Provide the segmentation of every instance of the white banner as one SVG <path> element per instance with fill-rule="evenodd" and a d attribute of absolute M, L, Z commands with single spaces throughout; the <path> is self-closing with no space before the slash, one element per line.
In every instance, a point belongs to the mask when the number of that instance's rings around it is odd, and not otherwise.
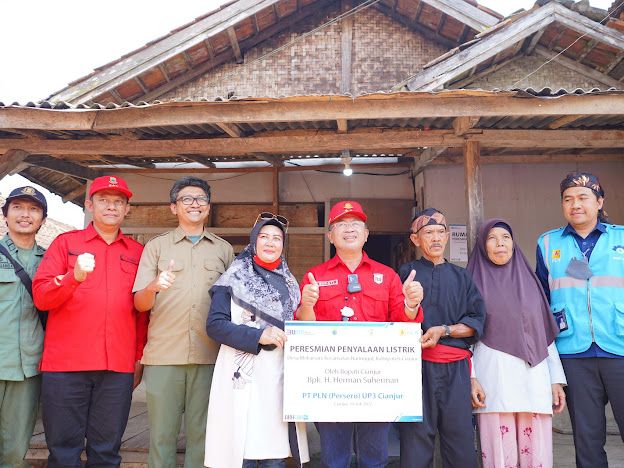
<path fill-rule="evenodd" d="M 288 337 L 285 348 L 284 377 L 284 421 L 331 422 L 422 422 L 422 396 L 420 323 L 354 322 L 311 322 L 287 321 L 285 330 Z"/>

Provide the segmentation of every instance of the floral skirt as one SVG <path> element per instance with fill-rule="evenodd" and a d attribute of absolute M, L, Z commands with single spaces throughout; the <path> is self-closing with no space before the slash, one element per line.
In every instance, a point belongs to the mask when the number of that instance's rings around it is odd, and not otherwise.
<path fill-rule="evenodd" d="M 552 468 L 553 464 L 552 429 L 552 415 L 548 414 L 526 413 L 481 413 L 477 414 L 481 446 L 481 454 L 484 468 Z"/>

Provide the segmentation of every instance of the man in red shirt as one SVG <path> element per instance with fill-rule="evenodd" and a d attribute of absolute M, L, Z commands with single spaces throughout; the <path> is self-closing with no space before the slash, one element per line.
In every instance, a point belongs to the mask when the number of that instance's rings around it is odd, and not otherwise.
<path fill-rule="evenodd" d="M 34 302 L 39 309 L 49 311 L 41 365 L 43 422 L 49 451 L 48 467 L 81 467 L 80 456 L 86 442 L 87 465 L 120 466 L 119 449 L 128 418 L 133 388 L 140 380 L 142 367 L 138 364 L 146 339 L 147 315 L 137 313 L 133 305 L 132 288 L 143 246 L 121 233 L 120 226 L 129 209 L 128 202 L 132 194 L 123 179 L 111 176 L 97 177 L 91 185 L 85 206 L 94 219 L 86 229 L 73 231 L 58 236 L 49 247 L 33 280 Z"/>
<path fill-rule="evenodd" d="M 369 233 L 365 223 L 368 218 L 359 203 L 352 201 L 343 201 L 334 205 L 330 211 L 328 239 L 336 247 L 336 256 L 324 263 L 313 267 L 305 276 L 302 283 L 302 300 L 296 316 L 298 320 L 395 322 L 408 321 L 422 322 L 423 314 L 420 305 L 423 295 L 421 284 L 413 280 L 415 271 L 402 284 L 397 274 L 392 269 L 369 258 L 363 249 Z M 317 423 L 321 441 L 321 457 L 324 465 L 330 468 L 344 468 L 349 466 L 354 443 L 358 467 L 380 467 L 386 465 L 388 456 L 387 443 L 390 423 L 341 423 Z"/>

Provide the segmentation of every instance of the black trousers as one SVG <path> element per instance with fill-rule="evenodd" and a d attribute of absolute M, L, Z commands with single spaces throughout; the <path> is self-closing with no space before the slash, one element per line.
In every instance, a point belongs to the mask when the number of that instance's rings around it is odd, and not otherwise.
<path fill-rule="evenodd" d="M 107 371 L 82 371 L 78 372 L 42 372 L 42 416 L 49 453 L 48 468 L 64 467 L 81 467 L 80 456 L 86 442 L 87 467 L 118 467 L 122 461 L 119 452 L 122 436 L 128 420 L 133 388 L 133 374 Z"/>
<path fill-rule="evenodd" d="M 568 384 L 565 390 L 567 403 L 572 425 L 576 456 L 576 463 L 578 468 L 599 468 L 608 466 L 607 457 L 604 448 L 606 441 L 606 426 L 605 405 L 610 402 L 623 442 L 624 440 L 624 359 L 612 358 L 563 358 L 562 362 Z"/>
<path fill-rule="evenodd" d="M 400 441 L 400 468 L 429 468 L 433 466 L 435 440 L 436 432 L 439 433 L 444 468 L 477 468 L 477 458 L 474 440 L 475 435 L 472 420 L 472 411 L 470 393 L 470 374 L 468 360 L 449 363 L 435 363 L 426 361 L 422 361 L 423 383 L 423 423 L 399 423 Z"/>

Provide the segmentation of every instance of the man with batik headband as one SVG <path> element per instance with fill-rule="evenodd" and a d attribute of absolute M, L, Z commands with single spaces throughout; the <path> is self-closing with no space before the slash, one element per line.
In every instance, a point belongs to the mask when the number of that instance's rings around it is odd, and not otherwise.
<path fill-rule="evenodd" d="M 403 280 L 416 272 L 414 279 L 421 283 L 424 291 L 422 306 L 425 311 L 422 340 L 423 404 L 423 423 L 400 423 L 401 467 L 408 468 L 429 467 L 433 465 L 435 433 L 440 433 L 441 450 L 445 468 L 454 467 L 470 468 L 477 466 L 472 419 L 469 345 L 476 343 L 482 333 L 485 319 L 485 307 L 480 294 L 465 269 L 447 262 L 444 257 L 444 252 L 449 236 L 447 221 L 441 212 L 433 208 L 427 208 L 417 215 L 412 222 L 410 239 L 423 255 L 420 259 L 401 266 L 398 273 Z"/>
<path fill-rule="evenodd" d="M 44 334 L 37 311 L 33 304 L 31 280 L 43 257 L 44 250 L 36 244 L 35 237 L 47 216 L 47 204 L 44 196 L 32 186 L 15 188 L 8 196 L 2 209 L 8 232 L 0 241 L 0 467 L 24 467 L 29 466 L 24 460 L 36 421 L 41 381 L 39 370 Z"/>
<path fill-rule="evenodd" d="M 302 300 L 296 316 L 298 320 L 395 322 L 408 321 L 422 322 L 422 287 L 414 278 L 414 273 L 408 274 L 403 285 L 396 273 L 388 267 L 372 260 L 363 251 L 363 247 L 368 238 L 367 217 L 359 203 L 352 201 L 344 201 L 335 204 L 330 211 L 328 239 L 336 247 L 336 256 L 324 263 L 313 267 L 304 277 L 302 284 Z M 321 456 L 323 464 L 330 468 L 344 468 L 350 465 L 352 448 L 355 447 L 356 463 L 358 467 L 381 467 L 387 464 L 387 442 L 390 423 L 326 423 L 317 423 L 321 441 Z"/>
<path fill-rule="evenodd" d="M 604 446 L 606 437 L 605 404 L 610 401 L 621 436 L 624 440 L 624 331 L 624 226 L 607 224 L 607 216 L 603 208 L 605 193 L 597 177 L 591 173 L 577 172 L 566 175 L 560 185 L 563 213 L 568 225 L 543 233 L 538 240 L 536 272 L 550 301 L 551 309 L 560 330 L 556 343 L 568 383 L 565 389 L 572 426 L 578 467 L 608 467 Z"/>

